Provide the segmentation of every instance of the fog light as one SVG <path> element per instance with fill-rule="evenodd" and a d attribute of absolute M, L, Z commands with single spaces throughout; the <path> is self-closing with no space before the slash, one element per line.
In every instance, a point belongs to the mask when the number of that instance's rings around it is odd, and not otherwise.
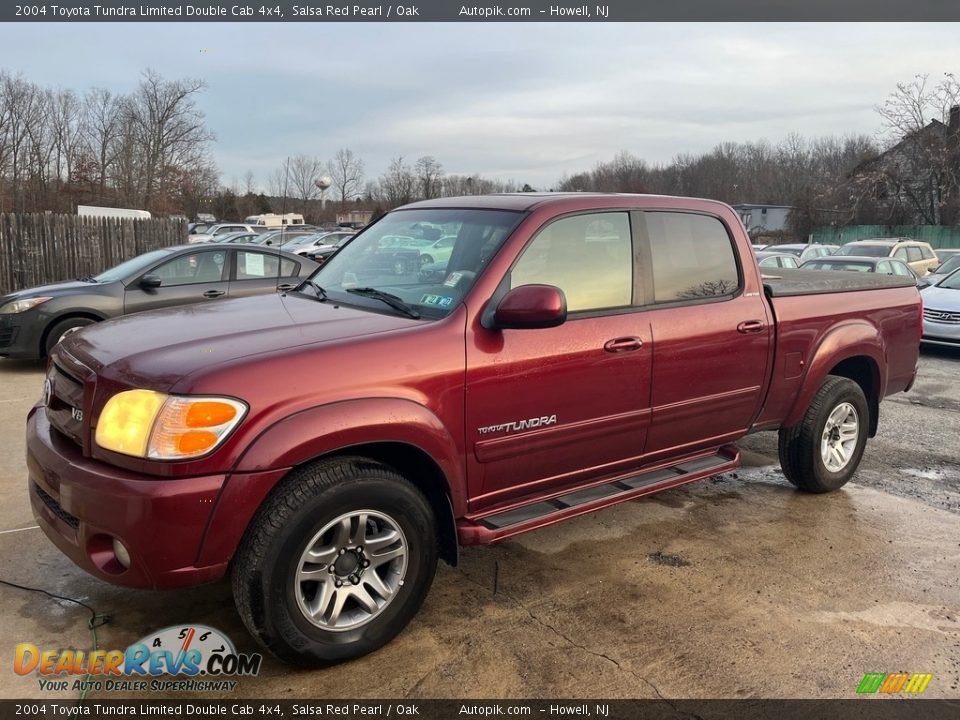
<path fill-rule="evenodd" d="M 112 549 L 117 559 L 124 568 L 129 569 L 130 565 L 130 557 L 127 548 L 115 537 L 112 542 Z"/>

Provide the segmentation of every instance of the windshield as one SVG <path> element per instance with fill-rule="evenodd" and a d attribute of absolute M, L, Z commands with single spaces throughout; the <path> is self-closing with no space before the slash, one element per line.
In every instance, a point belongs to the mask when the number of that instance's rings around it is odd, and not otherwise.
<path fill-rule="evenodd" d="M 958 290 L 960 290 L 960 271 L 955 271 L 937 284 L 937 287 Z"/>
<path fill-rule="evenodd" d="M 114 282 L 137 273 L 170 254 L 170 250 L 164 249 L 162 250 L 157 250 L 143 254 L 107 270 L 93 278 L 96 282 L 105 283 Z"/>
<path fill-rule="evenodd" d="M 836 251 L 836 255 L 846 256 L 855 255 L 870 257 L 888 257 L 891 247 L 883 245 L 861 245 L 853 243 L 841 247 Z"/>
<path fill-rule="evenodd" d="M 954 255 L 941 264 L 937 269 L 935 273 L 943 275 L 951 273 L 960 267 L 960 255 Z"/>
<path fill-rule="evenodd" d="M 809 262 L 804 264 L 804 268 L 818 270 L 841 270 L 850 271 L 869 272 L 873 271 L 873 266 L 867 263 L 824 261 L 818 262 Z"/>
<path fill-rule="evenodd" d="M 350 241 L 319 269 L 312 279 L 334 300 L 388 312 L 391 308 L 364 289 L 372 289 L 393 295 L 421 315 L 434 318 L 446 316 L 457 306 L 474 283 L 476 278 L 522 218 L 521 212 L 478 209 L 424 209 L 393 211 L 358 235 L 344 239 Z M 429 248 L 433 242 L 422 234 L 436 234 L 440 226 L 444 235 L 453 236 L 453 249 L 443 262 L 429 262 L 432 258 L 420 251 Z"/>

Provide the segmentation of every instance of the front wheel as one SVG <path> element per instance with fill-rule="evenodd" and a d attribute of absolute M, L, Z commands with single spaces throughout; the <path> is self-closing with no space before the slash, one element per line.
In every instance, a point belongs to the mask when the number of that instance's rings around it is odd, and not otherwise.
<path fill-rule="evenodd" d="M 83 317 L 72 317 L 59 321 L 49 328 L 46 334 L 44 346 L 45 355 L 49 355 L 53 348 L 60 342 L 71 334 L 87 326 L 95 323 L 94 319 Z"/>
<path fill-rule="evenodd" d="M 868 404 L 861 387 L 851 379 L 835 376 L 828 376 L 817 391 L 802 421 L 794 427 L 781 429 L 779 433 L 779 456 L 782 469 L 788 480 L 800 490 L 813 493 L 825 493 L 842 487 L 857 470 L 865 448 L 870 421 Z"/>
<path fill-rule="evenodd" d="M 424 496 L 410 482 L 389 467 L 364 458 L 350 457 L 315 463 L 294 472 L 279 485 L 252 521 L 235 559 L 232 578 L 237 608 L 250 633 L 279 658 L 296 665 L 321 665 L 358 657 L 381 647 L 399 633 L 417 612 L 431 585 L 437 562 L 437 540 L 432 509 Z"/>

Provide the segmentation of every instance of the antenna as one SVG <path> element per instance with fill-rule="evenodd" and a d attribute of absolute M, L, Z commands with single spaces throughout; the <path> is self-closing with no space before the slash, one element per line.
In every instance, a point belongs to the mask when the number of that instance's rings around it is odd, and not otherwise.
<path fill-rule="evenodd" d="M 289 169 L 290 159 L 288 155 L 285 162 L 285 172 L 282 203 L 281 208 L 281 219 L 280 244 L 277 248 L 277 274 L 275 287 L 275 291 L 278 291 L 280 282 L 282 261 L 281 250 L 283 244 L 285 227 L 284 223 L 284 219 L 286 215 L 286 209 L 289 178 Z"/>

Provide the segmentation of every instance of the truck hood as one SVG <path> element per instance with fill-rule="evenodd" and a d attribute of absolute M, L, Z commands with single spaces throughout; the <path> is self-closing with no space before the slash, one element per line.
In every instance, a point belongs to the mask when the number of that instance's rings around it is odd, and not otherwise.
<path fill-rule="evenodd" d="M 66 338 L 56 352 L 66 352 L 100 375 L 128 385 L 167 390 L 182 378 L 198 370 L 243 357 L 284 350 L 304 345 L 324 343 L 415 326 L 423 321 L 344 306 L 331 301 L 321 302 L 306 294 L 289 293 L 219 301 L 135 314 L 91 326 Z"/>

